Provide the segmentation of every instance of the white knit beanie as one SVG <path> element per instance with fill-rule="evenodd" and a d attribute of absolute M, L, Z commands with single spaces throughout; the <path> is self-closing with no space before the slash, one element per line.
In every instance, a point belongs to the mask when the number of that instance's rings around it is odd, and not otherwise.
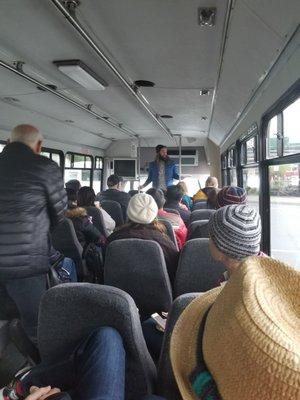
<path fill-rule="evenodd" d="M 157 217 L 158 209 L 157 205 L 153 197 L 145 193 L 138 193 L 131 198 L 127 209 L 127 215 L 130 221 L 138 223 L 143 224 L 149 224 Z"/>

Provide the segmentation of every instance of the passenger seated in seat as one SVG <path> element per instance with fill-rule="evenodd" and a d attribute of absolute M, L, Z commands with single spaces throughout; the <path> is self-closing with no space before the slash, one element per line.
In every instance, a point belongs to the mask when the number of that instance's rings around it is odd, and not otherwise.
<path fill-rule="evenodd" d="M 216 208 L 218 209 L 227 205 L 238 204 L 246 204 L 247 202 L 247 194 L 244 188 L 233 186 L 225 186 L 218 192 L 216 202 Z"/>
<path fill-rule="evenodd" d="M 183 193 L 183 196 L 181 202 L 183 204 L 187 207 L 187 209 L 191 211 L 193 206 L 193 202 L 192 198 L 188 195 L 188 191 L 186 183 L 184 181 L 180 181 L 179 183 L 178 181 L 177 187 L 179 187 Z"/>
<path fill-rule="evenodd" d="M 118 228 L 108 237 L 107 242 L 109 243 L 115 240 L 121 239 L 134 238 L 156 241 L 161 247 L 165 258 L 167 268 L 171 283 L 173 283 L 177 269 L 178 257 L 178 252 L 174 244 L 165 232 L 164 226 L 156 220 L 158 209 L 157 205 L 152 196 L 144 193 L 139 193 L 132 197 L 128 205 L 127 214 L 129 221 L 128 223 Z"/>
<path fill-rule="evenodd" d="M 78 192 L 81 187 L 81 184 L 79 180 L 73 179 L 71 180 L 70 180 L 65 184 L 66 190 L 70 189 L 74 191 L 75 191 L 76 196 Z"/>
<path fill-rule="evenodd" d="M 215 188 L 211 188 L 207 195 L 207 209 L 213 209 L 213 210 L 217 209 L 217 194 L 218 196 L 219 189 Z"/>
<path fill-rule="evenodd" d="M 164 193 L 159 189 L 152 188 L 147 191 L 147 194 L 151 195 L 154 199 L 158 207 L 158 220 L 164 220 L 168 221 L 172 224 L 175 234 L 179 250 L 182 248 L 186 240 L 187 236 L 187 229 L 182 219 L 179 215 L 165 211 L 163 207 L 165 203 Z"/>
<path fill-rule="evenodd" d="M 259 214 L 256 210 L 245 205 L 232 205 L 220 208 L 215 213 L 211 215 L 209 222 L 209 236 L 210 234 L 209 245 L 210 253 L 215 260 L 223 263 L 227 270 L 224 275 L 226 280 L 240 266 L 246 257 L 253 256 L 266 256 L 260 251 L 261 233 L 261 222 Z"/>
<path fill-rule="evenodd" d="M 181 204 L 182 196 L 183 198 L 183 193 L 181 189 L 177 186 L 176 185 L 172 185 L 167 188 L 166 197 L 166 204 L 165 202 L 164 208 L 174 209 L 174 210 L 178 211 L 180 215 L 186 226 L 188 226 L 191 213 L 186 207 Z"/>
<path fill-rule="evenodd" d="M 87 214 L 86 210 L 82 207 L 78 207 L 75 205 L 71 205 L 68 209 L 65 216 L 72 220 L 77 237 L 84 250 L 89 243 L 95 243 L 95 244 L 99 243 L 102 237 L 101 233 L 98 230 L 93 224 L 91 218 Z"/>
<path fill-rule="evenodd" d="M 108 189 L 97 194 L 96 199 L 101 202 L 101 201 L 108 200 L 115 201 L 119 203 L 122 209 L 124 220 L 126 220 L 126 212 L 128 204 L 130 199 L 130 195 L 127 193 L 123 191 L 123 179 L 122 177 L 115 174 L 108 176 L 107 183 Z"/>
<path fill-rule="evenodd" d="M 67 359 L 59 362 L 50 364 L 46 363 L 36 366 L 26 375 L 21 380 L 20 385 L 17 386 L 17 390 L 20 397 L 27 396 L 24 400 L 43 400 L 53 395 L 53 399 L 58 400 L 125 400 L 125 364 L 126 356 L 122 338 L 116 329 L 109 327 L 102 327 L 93 331 L 79 343 Z M 151 395 L 139 400 L 157 400 L 161 399 L 160 397 Z"/>
<path fill-rule="evenodd" d="M 95 202 L 95 198 L 96 198 L 94 190 L 91 187 L 85 186 L 79 189 L 77 197 L 77 203 L 78 207 L 84 207 L 82 208 L 90 207 L 94 207 L 98 209 L 99 213 L 101 213 L 104 224 L 104 226 L 108 235 L 112 233 L 115 228 L 115 222 L 111 217 L 101 206 L 99 202 Z"/>
<path fill-rule="evenodd" d="M 205 184 L 205 188 L 201 189 L 199 189 L 197 193 L 193 196 L 193 201 L 194 203 L 198 201 L 205 200 L 207 200 L 208 194 L 213 188 L 218 188 L 218 181 L 216 177 L 209 176 L 206 181 Z"/>

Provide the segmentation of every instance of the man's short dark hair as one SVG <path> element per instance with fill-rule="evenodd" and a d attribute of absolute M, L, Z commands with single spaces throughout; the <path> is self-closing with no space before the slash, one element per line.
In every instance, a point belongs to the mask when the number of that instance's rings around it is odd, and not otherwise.
<path fill-rule="evenodd" d="M 181 188 L 176 185 L 171 185 L 173 186 L 169 186 L 167 189 L 166 195 L 167 201 L 175 201 L 179 203 L 180 202 L 182 198 L 184 193 L 183 192 Z"/>
<path fill-rule="evenodd" d="M 165 198 L 163 193 L 160 189 L 150 188 L 146 193 L 152 196 L 154 199 L 159 209 L 163 208 L 163 207 L 165 203 Z"/>
<path fill-rule="evenodd" d="M 111 175 L 110 175 L 107 180 L 107 185 L 108 187 L 112 187 L 117 185 L 122 182 L 123 182 L 123 178 L 122 177 L 115 174 Z"/>

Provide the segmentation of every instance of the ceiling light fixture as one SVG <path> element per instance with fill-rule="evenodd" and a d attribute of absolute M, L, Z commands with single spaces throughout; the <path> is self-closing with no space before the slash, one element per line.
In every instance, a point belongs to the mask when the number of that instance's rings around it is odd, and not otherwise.
<path fill-rule="evenodd" d="M 61 60 L 59 61 L 53 61 L 53 62 L 61 72 L 85 88 L 89 90 L 104 90 L 108 85 L 103 79 L 99 77 L 87 66 L 83 62 L 79 60 Z"/>
<path fill-rule="evenodd" d="M 171 119 L 174 117 L 171 115 L 164 114 L 159 116 L 162 118 L 167 119 Z"/>

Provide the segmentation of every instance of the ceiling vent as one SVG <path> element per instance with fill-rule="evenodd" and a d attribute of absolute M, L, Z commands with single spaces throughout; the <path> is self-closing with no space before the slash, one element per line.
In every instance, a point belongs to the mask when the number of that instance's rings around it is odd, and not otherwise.
<path fill-rule="evenodd" d="M 217 9 L 213 7 L 199 7 L 198 10 L 198 22 L 200 26 L 205 27 L 213 27 L 215 24 L 216 15 Z"/>
<path fill-rule="evenodd" d="M 210 95 L 210 89 L 206 88 L 202 88 L 204 89 L 201 89 L 199 94 L 201 95 L 199 96 L 206 96 Z"/>

